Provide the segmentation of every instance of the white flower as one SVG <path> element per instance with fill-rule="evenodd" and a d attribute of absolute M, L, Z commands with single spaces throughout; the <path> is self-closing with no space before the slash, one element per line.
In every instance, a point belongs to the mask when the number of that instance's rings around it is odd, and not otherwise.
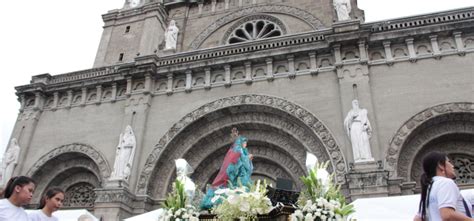
<path fill-rule="evenodd" d="M 244 202 L 241 202 L 240 206 L 240 210 L 244 212 L 246 212 L 250 210 L 250 204 L 246 201 L 242 201 Z"/>
<path fill-rule="evenodd" d="M 307 213 L 305 217 L 304 216 L 304 221 L 313 221 L 314 219 L 314 218 L 311 213 Z"/>
<path fill-rule="evenodd" d="M 322 216 L 320 217 L 322 221 L 326 221 L 327 219 L 328 218 L 324 215 L 320 215 Z"/>
<path fill-rule="evenodd" d="M 296 210 L 294 213 L 294 215 L 298 218 L 303 219 L 304 216 L 301 210 Z"/>

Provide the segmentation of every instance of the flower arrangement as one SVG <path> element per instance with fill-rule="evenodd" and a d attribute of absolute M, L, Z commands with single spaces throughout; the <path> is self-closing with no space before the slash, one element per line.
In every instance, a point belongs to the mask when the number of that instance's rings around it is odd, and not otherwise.
<path fill-rule="evenodd" d="M 235 219 L 256 220 L 258 215 L 269 213 L 273 208 L 270 199 L 266 195 L 266 183 L 264 180 L 263 185 L 260 185 L 260 180 L 258 180 L 256 185 L 250 185 L 250 187 L 241 186 L 236 188 L 231 188 L 219 189 L 215 191 L 215 195 L 212 200 L 214 202 L 221 200 L 222 202 L 213 208 L 212 211 L 220 220 L 227 221 L 231 221 Z"/>
<path fill-rule="evenodd" d="M 291 221 L 336 221 L 343 220 L 350 214 L 355 212 L 353 206 L 354 205 L 346 204 L 344 195 L 341 193 L 339 185 L 334 185 L 332 181 L 334 174 L 329 175 L 326 169 L 329 162 L 321 164 L 317 163 L 315 167 L 309 170 L 309 175 L 305 177 L 300 177 L 306 188 L 301 194 L 298 200 L 298 208 L 291 216 Z"/>
<path fill-rule="evenodd" d="M 158 220 L 161 221 L 182 221 L 180 220 L 198 221 L 199 213 L 195 207 L 187 203 L 187 198 L 185 193 L 184 184 L 177 179 L 173 184 L 173 189 L 166 199 L 162 206 L 165 210 Z"/>

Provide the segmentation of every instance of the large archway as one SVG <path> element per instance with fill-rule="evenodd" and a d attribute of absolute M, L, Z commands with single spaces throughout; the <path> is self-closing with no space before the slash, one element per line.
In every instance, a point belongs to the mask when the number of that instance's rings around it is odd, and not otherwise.
<path fill-rule="evenodd" d="M 472 159 L 474 155 L 472 149 L 474 146 L 474 103 L 451 103 L 449 104 L 444 104 L 429 108 L 419 113 L 406 122 L 399 130 L 396 135 L 392 140 L 386 158 L 388 167 L 392 172 L 392 177 L 397 177 L 402 178 L 406 181 L 418 181 L 421 174 L 421 160 L 427 152 L 436 150 L 444 152 L 451 156 L 457 165 L 458 173 L 464 174 L 461 177 L 463 183 L 472 183 L 471 172 L 469 171 L 474 171 L 474 167 L 470 165 L 469 159 Z"/>
<path fill-rule="evenodd" d="M 102 154 L 89 145 L 77 143 L 73 143 L 56 148 L 44 155 L 32 166 L 27 175 L 32 177 L 37 183 L 36 190 L 32 202 L 37 204 L 41 197 L 49 187 L 60 187 L 65 191 L 66 199 L 64 203 L 64 207 L 71 208 L 93 208 L 96 196 L 94 189 L 102 186 L 105 180 L 110 175 L 110 168 Z"/>
<path fill-rule="evenodd" d="M 140 177 L 137 189 L 138 193 L 144 193 L 159 199 L 164 197 L 174 177 L 174 159 L 183 157 L 196 169 L 192 177 L 199 187 L 203 188 L 212 178 L 219 168 L 227 148 L 231 145 L 230 133 L 231 127 L 237 127 L 243 135 L 249 138 L 249 150 L 254 156 L 255 169 L 254 176 L 274 181 L 278 177 L 289 179 L 299 185 L 299 177 L 305 174 L 304 163 L 306 151 L 312 152 L 322 161 L 331 161 L 330 170 L 336 172 L 336 180 L 340 183 L 344 182 L 344 174 L 346 170 L 346 164 L 342 153 L 328 129 L 312 114 L 301 107 L 280 98 L 258 95 L 242 95 L 218 100 L 205 105 L 190 113 L 172 127 L 160 140 L 147 161 Z"/>

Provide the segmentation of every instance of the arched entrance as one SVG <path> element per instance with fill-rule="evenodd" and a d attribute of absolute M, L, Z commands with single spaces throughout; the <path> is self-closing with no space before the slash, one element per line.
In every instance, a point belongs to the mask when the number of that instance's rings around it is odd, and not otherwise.
<path fill-rule="evenodd" d="M 202 188 L 213 179 L 220 166 L 225 153 L 231 144 L 230 133 L 232 127 L 237 127 L 242 134 L 249 138 L 248 146 L 250 151 L 254 156 L 254 176 L 258 178 L 265 178 L 270 181 L 274 181 L 279 177 L 292 180 L 300 188 L 299 177 L 305 174 L 304 164 L 306 151 L 312 152 L 322 161 L 331 161 L 330 170 L 336 172 L 336 178 L 339 183 L 343 182 L 346 165 L 343 155 L 328 129 L 312 114 L 301 107 L 283 99 L 261 95 L 242 95 L 218 100 L 201 107 L 186 116 L 172 127 L 158 143 L 148 159 L 140 177 L 137 189 L 138 193 L 145 193 L 159 199 L 164 197 L 175 176 L 174 159 L 185 158 L 196 171 L 192 176 L 198 186 Z"/>
<path fill-rule="evenodd" d="M 73 143 L 56 148 L 40 158 L 32 167 L 28 172 L 27 175 L 32 177 L 37 183 L 36 191 L 35 191 L 32 202 L 38 203 L 40 198 L 49 187 L 61 187 L 65 192 L 65 198 L 64 207 L 75 208 L 93 208 L 96 196 L 94 189 L 101 187 L 107 177 L 110 173 L 110 169 L 103 155 L 87 144 Z"/>
<path fill-rule="evenodd" d="M 447 153 L 454 163 L 458 174 L 458 183 L 463 183 L 466 185 L 474 185 L 473 178 L 474 164 L 471 163 L 474 156 L 472 149 L 474 146 L 474 104 L 470 103 L 451 103 L 436 106 L 425 110 L 416 115 L 406 122 L 398 132 L 396 137 L 392 140 L 391 145 L 386 158 L 389 166 L 394 170 L 392 174 L 403 179 L 408 182 L 412 181 L 419 182 L 419 178 L 422 172 L 421 165 L 421 160 L 426 153 L 432 151 L 439 151 Z"/>

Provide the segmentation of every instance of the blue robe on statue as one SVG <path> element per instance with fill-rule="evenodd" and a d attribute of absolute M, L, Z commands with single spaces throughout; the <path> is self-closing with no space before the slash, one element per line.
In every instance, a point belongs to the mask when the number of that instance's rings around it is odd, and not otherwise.
<path fill-rule="evenodd" d="M 253 170 L 253 166 L 252 162 L 249 157 L 248 149 L 242 145 L 247 142 L 247 138 L 242 136 L 238 136 L 232 146 L 227 152 L 222 165 L 218 173 L 211 186 L 208 190 L 200 205 L 201 209 L 210 209 L 221 202 L 219 201 L 212 203 L 211 199 L 215 196 L 214 192 L 218 189 L 223 188 L 229 188 L 241 186 L 249 186 L 252 184 L 251 175 Z"/>

